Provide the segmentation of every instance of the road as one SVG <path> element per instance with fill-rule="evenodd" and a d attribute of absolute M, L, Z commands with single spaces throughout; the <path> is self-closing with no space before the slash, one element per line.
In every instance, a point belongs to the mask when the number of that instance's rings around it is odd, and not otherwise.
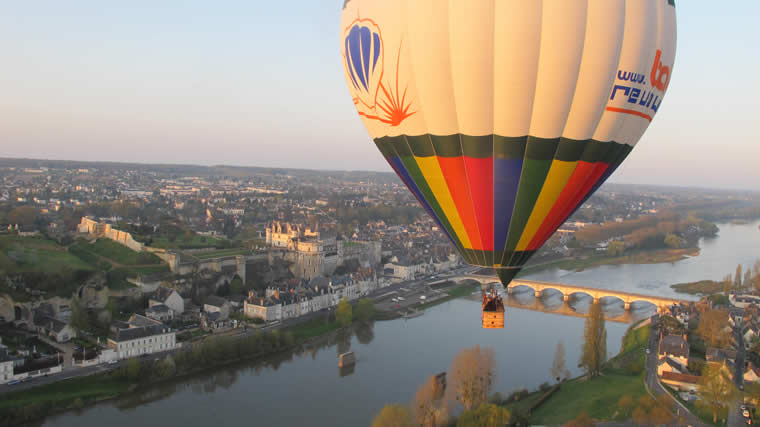
<path fill-rule="evenodd" d="M 743 389 L 743 375 L 745 359 L 745 353 L 743 337 L 741 333 L 741 327 L 737 328 L 734 328 L 734 341 L 736 344 L 737 352 L 735 362 L 734 382 L 739 390 Z M 746 421 L 739 411 L 739 407 L 743 402 L 743 398 L 739 397 L 733 402 L 729 406 L 727 423 L 728 427 L 737 427 L 745 425 Z"/>
<path fill-rule="evenodd" d="M 646 360 L 646 383 L 650 391 L 656 396 L 664 394 L 668 396 L 677 410 L 677 415 L 681 416 L 685 424 L 695 427 L 700 426 L 707 426 L 700 419 L 689 411 L 681 402 L 676 399 L 668 392 L 663 387 L 657 377 L 657 363 L 658 355 L 659 335 L 654 329 L 650 335 L 648 347 L 649 351 Z M 652 319 L 652 325 L 656 324 L 659 315 L 655 315 Z"/>

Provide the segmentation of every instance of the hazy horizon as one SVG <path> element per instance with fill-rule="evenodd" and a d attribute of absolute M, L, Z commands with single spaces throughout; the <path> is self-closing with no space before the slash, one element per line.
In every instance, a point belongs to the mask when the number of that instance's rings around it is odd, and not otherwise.
<path fill-rule="evenodd" d="M 6 57 L 0 73 L 0 127 L 4 157 L 61 160 L 119 162 L 153 164 L 182 164 L 392 172 L 367 134 L 354 109 L 344 81 L 339 46 L 341 1 L 247 2 L 236 0 L 221 6 L 199 1 L 184 1 L 181 8 L 144 1 L 108 5 L 93 0 L 74 3 L 22 3 L 6 5 L 0 14 L 0 45 Z M 678 49 L 670 87 L 659 113 L 635 150 L 610 181 L 614 183 L 666 185 L 746 190 L 760 182 L 758 131 L 753 123 L 760 86 L 739 74 L 751 72 L 758 62 L 751 43 L 760 33 L 752 18 L 760 13 L 760 4 L 753 3 L 735 7 L 715 7 L 714 1 L 678 1 Z"/>

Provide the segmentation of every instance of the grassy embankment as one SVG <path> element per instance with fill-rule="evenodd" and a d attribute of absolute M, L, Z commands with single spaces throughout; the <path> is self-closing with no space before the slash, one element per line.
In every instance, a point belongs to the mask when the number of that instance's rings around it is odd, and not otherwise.
<path fill-rule="evenodd" d="M 699 254 L 699 248 L 688 248 L 684 249 L 664 249 L 648 251 L 639 251 L 619 256 L 612 256 L 600 254 L 588 255 L 567 259 L 565 258 L 532 265 L 528 265 L 522 269 L 518 276 L 519 277 L 546 269 L 553 268 L 580 271 L 589 268 L 605 265 L 640 264 L 647 264 L 670 263 L 679 261 L 691 256 L 695 256 Z"/>
<path fill-rule="evenodd" d="M 700 280 L 702 281 L 675 284 L 671 286 L 676 292 L 697 295 L 710 295 L 724 291 L 722 283 L 711 280 Z"/>
<path fill-rule="evenodd" d="M 634 324 L 624 336 L 621 353 L 606 363 L 602 375 L 589 380 L 584 377 L 576 378 L 565 382 L 556 393 L 531 414 L 530 420 L 533 424 L 544 425 L 557 425 L 573 419 L 582 412 L 587 412 L 594 420 L 614 420 L 627 419 L 628 415 L 619 413 L 617 403 L 623 395 L 630 395 L 635 401 L 647 392 L 644 385 L 645 375 L 645 350 L 649 337 L 650 329 L 647 325 L 636 330 Z M 531 395 L 525 399 L 539 398 Z M 530 405 L 530 401 L 521 405 Z"/>
<path fill-rule="evenodd" d="M 39 237 L 22 237 L 14 235 L 0 236 L 0 271 L 10 274 L 30 272 L 41 273 L 58 273 L 64 270 L 94 270 L 93 266 L 67 251 L 65 247 L 59 245 L 54 241 Z"/>
<path fill-rule="evenodd" d="M 252 251 L 245 248 L 233 248 L 229 249 L 216 250 L 207 252 L 196 253 L 190 254 L 194 257 L 198 259 L 207 259 L 223 257 L 248 254 Z"/>
<path fill-rule="evenodd" d="M 225 243 L 224 239 L 207 236 L 203 236 L 196 234 L 181 234 L 171 241 L 166 237 L 154 237 L 150 245 L 152 247 L 166 249 L 195 249 L 213 247 L 224 247 Z"/>

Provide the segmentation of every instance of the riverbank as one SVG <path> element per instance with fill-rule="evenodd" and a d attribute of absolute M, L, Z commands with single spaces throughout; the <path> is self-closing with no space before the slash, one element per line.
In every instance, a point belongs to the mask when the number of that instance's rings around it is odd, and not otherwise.
<path fill-rule="evenodd" d="M 639 264 L 650 264 L 671 263 L 683 260 L 691 257 L 698 256 L 700 252 L 700 248 L 694 247 L 695 248 L 673 249 L 664 249 L 648 251 L 641 251 L 619 256 L 599 255 L 589 255 L 567 259 L 560 259 L 532 265 L 526 265 L 517 276 L 518 278 L 545 270 L 555 268 L 572 271 L 582 271 L 586 269 L 606 265 Z"/>
<path fill-rule="evenodd" d="M 601 376 L 589 379 L 584 376 L 565 381 L 560 385 L 559 389 L 530 413 L 522 413 L 533 425 L 558 425 L 570 421 L 583 412 L 587 413 L 595 421 L 622 421 L 630 418 L 630 414 L 621 412 L 618 408 L 618 401 L 624 396 L 631 396 L 634 402 L 647 393 L 644 384 L 645 376 L 645 349 L 649 340 L 650 329 L 647 325 L 636 329 L 637 324 L 630 326 L 623 339 L 620 353 L 606 363 Z M 524 411 L 540 399 L 544 392 L 540 391 L 528 395 L 523 399 L 507 406 L 511 410 Z"/>
<path fill-rule="evenodd" d="M 0 425 L 14 425 L 42 419 L 52 415 L 72 410 L 80 410 L 98 403 L 127 396 L 168 381 L 176 380 L 242 362 L 266 361 L 279 354 L 296 353 L 318 346 L 342 330 L 347 329 L 352 332 L 362 326 L 357 322 L 347 328 L 342 328 L 335 319 L 328 320 L 314 320 L 292 326 L 281 331 L 261 332 L 245 336 L 209 337 L 194 344 L 191 348 L 167 354 L 155 360 L 132 358 L 124 365 L 114 370 L 82 377 L 78 377 L 19 391 L 6 393 L 0 401 Z"/>

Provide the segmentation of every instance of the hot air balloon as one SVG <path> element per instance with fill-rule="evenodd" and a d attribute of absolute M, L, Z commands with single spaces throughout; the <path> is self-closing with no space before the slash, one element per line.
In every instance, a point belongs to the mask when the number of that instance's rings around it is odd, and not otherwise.
<path fill-rule="evenodd" d="M 637 143 L 659 109 L 670 80 L 676 48 L 675 0 L 345 0 L 341 21 L 341 52 L 346 80 L 356 109 L 382 155 L 468 263 L 495 269 L 505 287 L 550 236 L 613 173 Z"/>

